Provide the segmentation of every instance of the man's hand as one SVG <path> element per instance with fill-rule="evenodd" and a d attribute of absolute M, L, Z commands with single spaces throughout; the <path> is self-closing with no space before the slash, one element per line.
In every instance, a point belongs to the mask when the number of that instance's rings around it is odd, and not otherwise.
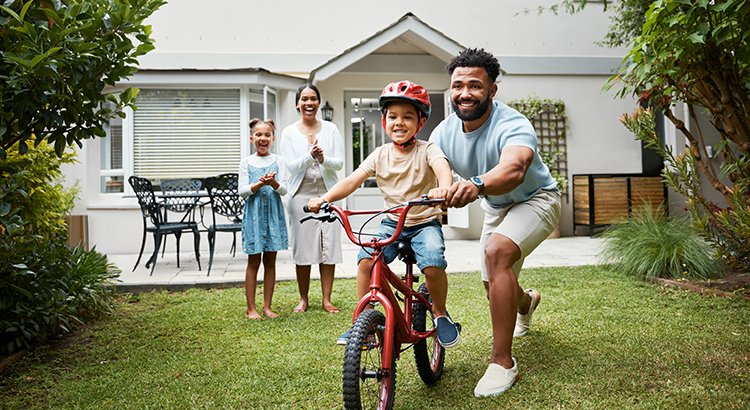
<path fill-rule="evenodd" d="M 449 189 L 445 197 L 446 199 L 444 206 L 449 207 L 456 207 L 458 208 L 463 207 L 470 203 L 475 201 L 479 196 L 479 188 L 470 181 L 461 181 L 453 184 Z"/>
<path fill-rule="evenodd" d="M 328 202 L 321 198 L 311 198 L 308 202 L 308 209 L 312 212 L 317 214 L 319 211 L 322 204 Z"/>

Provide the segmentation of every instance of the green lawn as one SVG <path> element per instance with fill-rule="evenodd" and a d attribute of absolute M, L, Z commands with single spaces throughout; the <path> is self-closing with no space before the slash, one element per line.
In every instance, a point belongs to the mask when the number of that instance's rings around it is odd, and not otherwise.
<path fill-rule="evenodd" d="M 426 387 L 417 375 L 411 350 L 404 352 L 398 364 L 395 409 L 580 408 L 584 409 L 659 408 L 750 408 L 750 302 L 743 300 L 699 295 L 642 282 L 601 267 L 524 269 L 521 284 L 541 290 L 542 300 L 528 335 L 517 340 L 512 348 L 522 374 L 518 384 L 504 394 L 494 398 L 476 399 L 472 390 L 488 364 L 491 347 L 489 312 L 478 274 L 450 274 L 449 307 L 452 317 L 463 324 L 462 343 L 447 353 L 444 377 L 435 387 Z M 315 283 L 311 310 L 303 315 L 290 313 L 297 301 L 296 282 L 278 284 L 274 304 L 280 319 L 253 321 L 244 318 L 244 290 L 238 289 L 143 294 L 122 302 L 112 316 L 50 345 L 32 351 L 0 376 L 0 409 L 223 409 L 341 409 L 341 370 L 344 348 L 335 345 L 335 338 L 347 328 L 354 307 L 355 281 L 341 279 L 335 283 L 333 302 L 343 309 L 340 315 L 325 314 L 320 307 L 319 286 Z"/>

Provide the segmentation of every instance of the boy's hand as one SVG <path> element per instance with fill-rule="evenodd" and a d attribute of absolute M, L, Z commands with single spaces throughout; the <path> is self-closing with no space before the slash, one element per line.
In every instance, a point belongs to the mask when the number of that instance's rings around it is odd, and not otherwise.
<path fill-rule="evenodd" d="M 308 209 L 312 212 L 317 214 L 319 211 L 322 204 L 326 203 L 326 201 L 321 198 L 311 198 L 308 202 Z"/>
<path fill-rule="evenodd" d="M 429 199 L 436 199 L 445 198 L 448 192 L 448 189 L 444 188 L 435 188 L 431 190 L 430 190 L 428 194 Z M 442 206 L 442 204 L 436 203 L 431 206 Z"/>

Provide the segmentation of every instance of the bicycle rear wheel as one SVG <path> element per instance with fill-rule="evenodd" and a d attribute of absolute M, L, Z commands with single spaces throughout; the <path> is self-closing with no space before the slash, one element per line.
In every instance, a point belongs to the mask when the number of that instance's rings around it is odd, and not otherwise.
<path fill-rule="evenodd" d="M 345 410 L 392 410 L 395 391 L 396 372 L 395 365 L 395 350 L 393 353 L 391 363 L 383 363 L 384 330 L 385 316 L 379 310 L 369 309 L 362 312 L 355 321 L 346 346 L 343 369 L 343 395 Z M 387 373 L 384 368 L 385 364 L 391 369 Z"/>
<path fill-rule="evenodd" d="M 438 341 L 436 333 L 430 338 L 421 340 L 413 346 L 416 365 L 419 374 L 424 383 L 430 385 L 435 383 L 440 380 L 443 370 L 445 358 L 445 350 Z M 428 307 L 421 303 L 416 302 L 412 306 L 412 328 L 418 332 L 424 332 L 433 327 L 433 322 L 427 318 Z M 418 289 L 418 292 L 426 294 L 427 299 L 430 301 L 426 286 L 423 282 Z"/>

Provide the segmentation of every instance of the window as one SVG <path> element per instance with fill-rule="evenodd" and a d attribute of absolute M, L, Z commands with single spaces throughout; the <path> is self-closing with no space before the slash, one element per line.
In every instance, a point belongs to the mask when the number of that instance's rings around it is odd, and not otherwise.
<path fill-rule="evenodd" d="M 250 89 L 248 94 L 249 106 L 249 119 L 257 118 L 262 120 L 271 119 L 275 121 L 277 118 L 276 113 L 276 95 L 275 91 L 268 87 L 264 87 L 264 89 Z M 271 153 L 277 153 L 278 144 L 273 144 L 271 148 Z M 250 148 L 251 153 L 255 152 L 254 146 L 251 143 Z M 279 137 L 280 133 L 280 129 L 276 129 L 276 136 Z M 278 127 L 281 125 L 277 123 L 276 126 Z"/>
<path fill-rule="evenodd" d="M 124 193 L 123 147 L 123 119 L 119 117 L 114 117 L 105 127 L 106 137 L 101 140 L 100 167 L 100 192 L 105 193 Z M 106 108 L 114 109 L 113 103 L 105 103 Z"/>
<path fill-rule="evenodd" d="M 201 178 L 222 173 L 236 171 L 241 155 L 240 91 L 236 89 L 142 89 L 136 100 L 137 111 L 133 114 L 133 174 L 150 179 L 157 185 L 162 179 L 183 178 Z"/>

